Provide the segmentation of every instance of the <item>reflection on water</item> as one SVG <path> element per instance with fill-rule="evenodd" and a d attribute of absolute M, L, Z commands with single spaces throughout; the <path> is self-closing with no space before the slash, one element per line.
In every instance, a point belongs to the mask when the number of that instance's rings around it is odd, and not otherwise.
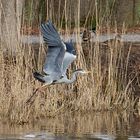
<path fill-rule="evenodd" d="M 100 140 L 128 140 L 126 139 L 132 140 L 136 140 L 140 139 L 140 118 L 135 115 L 126 112 L 120 113 L 107 112 L 105 113 L 83 114 L 66 114 L 53 118 L 49 118 L 44 120 L 40 120 L 34 123 L 26 125 L 20 126 L 22 125 L 15 126 L 1 123 L 0 128 L 0 139 L 19 140 L 50 140 L 78 140 L 82 139 L 87 140 L 87 139 Z"/>

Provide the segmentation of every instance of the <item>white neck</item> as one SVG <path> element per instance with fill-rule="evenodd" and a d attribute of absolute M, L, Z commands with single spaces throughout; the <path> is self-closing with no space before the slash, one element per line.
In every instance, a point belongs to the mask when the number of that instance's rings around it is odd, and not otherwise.
<path fill-rule="evenodd" d="M 64 82 L 65 83 L 69 84 L 74 82 L 75 81 L 76 81 L 77 74 L 80 72 L 76 71 L 72 74 L 72 78 L 70 79 L 67 78 L 67 76 L 65 77 Z"/>

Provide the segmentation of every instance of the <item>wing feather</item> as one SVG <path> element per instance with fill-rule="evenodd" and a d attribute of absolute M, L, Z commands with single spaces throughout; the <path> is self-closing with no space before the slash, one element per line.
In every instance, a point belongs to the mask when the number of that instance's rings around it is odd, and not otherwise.
<path fill-rule="evenodd" d="M 62 41 L 60 37 L 60 36 L 57 31 L 53 25 L 49 20 L 47 23 L 43 24 L 41 24 L 41 29 L 43 36 L 44 41 L 49 45 L 47 46 L 55 46 L 62 45 Z"/>
<path fill-rule="evenodd" d="M 65 49 L 66 47 L 64 43 L 61 39 L 60 36 L 57 31 L 53 25 L 49 20 L 46 24 L 42 24 L 41 27 L 41 29 L 44 41 L 48 44 L 48 48 L 46 58 L 43 69 L 43 71 L 47 74 L 51 75 L 52 79 L 52 80 L 56 80 L 60 78 L 62 75 L 62 65 L 65 53 Z"/>

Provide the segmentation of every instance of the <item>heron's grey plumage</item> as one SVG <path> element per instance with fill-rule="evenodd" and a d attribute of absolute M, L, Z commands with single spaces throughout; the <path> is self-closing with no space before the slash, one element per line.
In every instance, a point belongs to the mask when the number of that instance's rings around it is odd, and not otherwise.
<path fill-rule="evenodd" d="M 82 69 L 78 69 L 74 71 L 72 75 L 72 78 L 70 79 L 67 78 L 67 75 L 66 75 L 62 78 L 57 81 L 53 82 L 57 84 L 60 83 L 64 83 L 69 84 L 73 83 L 76 79 L 76 78 L 79 73 L 84 74 L 85 73 Z"/>
<path fill-rule="evenodd" d="M 48 49 L 46 58 L 45 63 L 43 69 L 44 72 L 49 75 L 52 79 L 52 81 L 60 79 L 60 78 L 62 75 L 62 67 L 63 59 L 65 54 L 66 48 L 65 44 L 64 44 L 55 28 L 51 22 L 49 21 L 48 23 L 44 24 L 41 25 L 41 29 L 43 36 L 44 41 L 48 44 Z"/>
<path fill-rule="evenodd" d="M 47 46 L 59 46 L 60 45 L 61 46 L 63 44 L 59 34 L 58 33 L 54 26 L 51 22 L 51 21 L 46 22 L 48 23 L 42 24 L 41 25 L 41 33 L 42 31 L 44 41 L 49 45 Z"/>
<path fill-rule="evenodd" d="M 71 54 L 67 52 L 66 52 L 64 56 L 63 65 L 62 66 L 63 68 L 62 69 L 63 75 L 66 75 L 67 70 L 71 63 L 76 59 L 76 55 Z"/>
<path fill-rule="evenodd" d="M 82 70 L 76 70 L 73 74 L 72 78 L 70 79 L 68 79 L 66 73 L 69 66 L 76 58 L 76 50 L 75 50 L 72 42 L 63 42 L 60 37 L 60 36 L 54 26 L 49 20 L 47 23 L 41 25 L 41 30 L 45 43 L 48 44 L 48 49 L 46 58 L 43 70 L 45 73 L 44 75 L 40 74 L 37 72 L 34 73 L 34 77 L 39 80 L 39 81 L 44 83 L 44 81 L 47 85 L 55 83 L 71 83 L 75 81 L 76 79 L 76 75 L 79 73 L 84 73 L 84 71 Z"/>
<path fill-rule="evenodd" d="M 66 47 L 66 51 L 64 56 L 63 63 L 62 67 L 64 68 L 62 68 L 63 74 L 64 75 L 66 75 L 67 70 L 70 65 L 76 58 L 76 50 L 75 50 L 72 42 L 65 42 Z"/>
<path fill-rule="evenodd" d="M 34 77 L 41 82 L 45 83 L 41 88 L 37 88 L 26 102 L 27 104 L 34 101 L 33 98 L 36 93 L 40 90 L 47 85 L 53 84 L 64 83 L 68 84 L 73 83 L 76 79 L 77 74 L 79 73 L 83 74 L 88 73 L 81 69 L 75 70 L 73 74 L 71 79 L 68 79 L 66 73 L 69 66 L 76 58 L 76 52 L 73 46 L 72 42 L 66 42 L 64 43 L 61 39 L 57 31 L 53 25 L 49 20 L 47 23 L 48 24 L 43 24 L 41 25 L 41 29 L 43 36 L 44 41 L 48 44 L 48 49 L 46 58 L 43 70 L 46 73 L 43 75 L 37 72 L 34 72 Z"/>

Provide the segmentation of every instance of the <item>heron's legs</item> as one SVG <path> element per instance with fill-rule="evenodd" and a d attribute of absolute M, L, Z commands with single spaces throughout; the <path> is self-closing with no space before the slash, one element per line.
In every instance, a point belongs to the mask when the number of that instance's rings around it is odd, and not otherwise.
<path fill-rule="evenodd" d="M 40 91 L 41 91 L 46 88 L 46 86 L 50 85 L 50 83 L 48 84 L 49 83 L 45 83 L 45 84 L 41 86 L 34 90 L 33 94 L 26 100 L 26 104 L 30 104 L 28 103 L 32 104 L 35 100 L 35 99 L 37 96 L 37 92 Z"/>

